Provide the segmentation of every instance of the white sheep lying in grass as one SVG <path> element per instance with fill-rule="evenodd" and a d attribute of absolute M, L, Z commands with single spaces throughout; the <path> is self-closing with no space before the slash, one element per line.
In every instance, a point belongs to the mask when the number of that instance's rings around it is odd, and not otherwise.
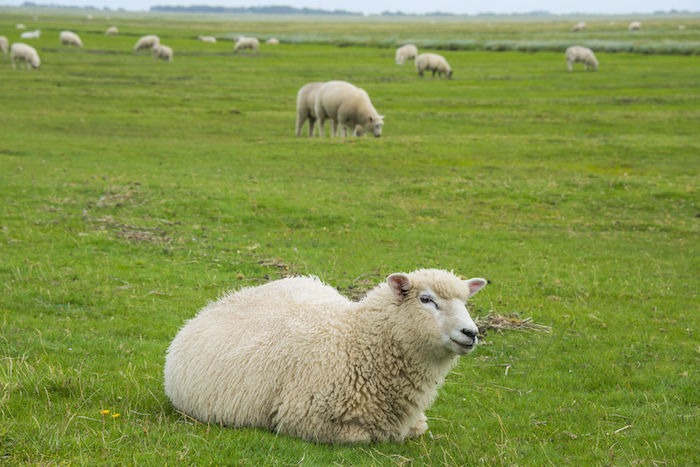
<path fill-rule="evenodd" d="M 312 137 L 314 132 L 314 127 L 317 120 L 317 115 L 315 112 L 315 103 L 317 92 L 323 83 L 321 82 L 311 82 L 300 88 L 297 94 L 296 107 L 296 120 L 295 135 L 300 137 L 302 128 L 307 119 L 309 122 L 309 137 Z"/>
<path fill-rule="evenodd" d="M 0 36 L 0 50 L 3 54 L 7 54 L 9 50 L 9 42 L 6 36 Z"/>
<path fill-rule="evenodd" d="M 342 127 L 342 135 L 347 137 L 349 129 L 353 136 L 360 136 L 370 130 L 375 137 L 381 136 L 385 118 L 376 111 L 366 91 L 344 81 L 329 81 L 320 86 L 316 94 L 315 106 L 315 112 L 319 122 L 319 135 L 324 136 L 324 124 L 326 119 L 331 119 L 331 128 L 333 136 L 339 135 L 338 127 Z"/>
<path fill-rule="evenodd" d="M 266 44 L 273 45 L 279 45 L 280 43 L 280 41 L 276 38 L 273 37 L 266 40 Z"/>
<path fill-rule="evenodd" d="M 115 26 L 111 26 L 106 29 L 105 34 L 106 35 L 112 36 L 120 34 L 119 33 L 119 31 L 117 27 Z"/>
<path fill-rule="evenodd" d="M 628 28 L 629 31 L 637 31 L 641 29 L 641 22 L 637 21 L 634 21 L 629 23 Z"/>
<path fill-rule="evenodd" d="M 212 36 L 205 35 L 202 35 L 198 36 L 198 38 L 201 42 L 210 43 L 216 43 L 217 41 L 216 37 Z"/>
<path fill-rule="evenodd" d="M 165 60 L 170 62 L 174 60 L 173 59 L 174 54 L 172 48 L 166 45 L 158 43 L 158 44 L 153 45 L 152 50 L 152 55 L 155 60 L 160 59 Z"/>
<path fill-rule="evenodd" d="M 478 329 L 465 307 L 466 300 L 487 284 L 482 278 L 463 280 L 448 271 L 425 269 L 408 274 L 394 273 L 358 302 L 352 302 L 316 278 L 304 277 L 289 278 L 234 292 L 207 306 L 180 330 L 168 349 L 164 372 L 165 391 L 176 409 L 202 422 L 239 427 L 258 427 L 316 442 L 349 443 L 379 441 L 399 441 L 420 435 L 428 429 L 425 415 L 446 375 L 461 355 L 469 353 L 477 343 Z"/>
<path fill-rule="evenodd" d="M 447 61 L 444 57 L 438 54 L 430 53 L 424 53 L 417 56 L 415 60 L 415 65 L 419 76 L 423 76 L 424 71 L 432 71 L 433 78 L 437 72 L 438 75 L 444 75 L 448 78 L 451 78 L 452 74 L 452 70 Z"/>
<path fill-rule="evenodd" d="M 585 30 L 586 26 L 586 22 L 581 21 L 572 27 L 571 31 L 574 32 L 579 32 Z"/>
<path fill-rule="evenodd" d="M 407 60 L 415 59 L 418 54 L 418 48 L 413 44 L 407 44 L 397 48 L 395 55 L 395 60 L 396 64 L 402 65 Z"/>
<path fill-rule="evenodd" d="M 35 68 L 39 68 L 41 62 L 37 51 L 32 46 L 22 43 L 16 42 L 11 45 L 10 52 L 12 67 L 16 69 L 16 63 L 17 61 L 25 63 L 26 69 Z"/>
<path fill-rule="evenodd" d="M 591 69 L 595 71 L 598 69 L 598 62 L 592 50 L 586 47 L 575 45 L 577 46 L 572 46 L 566 49 L 565 55 L 567 64 L 567 68 L 570 73 L 573 69 L 573 64 L 577 62 L 583 63 L 585 70 Z"/>
<path fill-rule="evenodd" d="M 82 48 L 83 44 L 79 36 L 75 33 L 71 31 L 61 31 L 59 37 L 60 40 L 63 45 L 74 46 Z"/>
<path fill-rule="evenodd" d="M 40 30 L 35 30 L 33 31 L 26 31 L 20 34 L 21 39 L 36 39 L 40 38 L 41 32 Z"/>
<path fill-rule="evenodd" d="M 258 39 L 253 37 L 239 37 L 235 44 L 234 48 L 234 52 L 237 52 L 248 49 L 255 53 L 257 53 L 259 49 L 260 44 Z"/>
<path fill-rule="evenodd" d="M 156 35 L 145 35 L 138 39 L 134 46 L 134 50 L 137 51 L 144 49 L 148 49 L 153 47 L 155 45 L 160 43 L 160 38 Z"/>

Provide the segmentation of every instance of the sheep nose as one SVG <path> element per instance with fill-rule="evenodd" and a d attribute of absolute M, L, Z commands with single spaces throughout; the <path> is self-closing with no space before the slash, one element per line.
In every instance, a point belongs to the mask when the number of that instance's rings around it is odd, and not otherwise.
<path fill-rule="evenodd" d="M 469 338 L 474 342 L 476 342 L 477 338 L 477 332 L 473 330 L 465 328 L 461 330 L 462 331 L 460 332 Z"/>

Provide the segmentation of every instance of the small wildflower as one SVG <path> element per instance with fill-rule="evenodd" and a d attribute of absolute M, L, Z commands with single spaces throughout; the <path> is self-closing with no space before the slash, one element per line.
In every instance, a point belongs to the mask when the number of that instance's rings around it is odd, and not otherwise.
<path fill-rule="evenodd" d="M 121 416 L 120 413 L 114 413 L 113 415 L 112 413 L 112 418 L 115 419 L 119 418 Z"/>
<path fill-rule="evenodd" d="M 105 416 L 109 414 L 111 410 L 103 409 L 99 411 L 102 416 Z"/>

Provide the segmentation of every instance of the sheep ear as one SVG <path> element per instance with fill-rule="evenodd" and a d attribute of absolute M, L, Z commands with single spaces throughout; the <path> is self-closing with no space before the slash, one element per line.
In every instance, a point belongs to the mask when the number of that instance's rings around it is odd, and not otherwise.
<path fill-rule="evenodd" d="M 469 297 L 474 295 L 486 285 L 488 281 L 482 278 L 473 278 L 465 281 L 469 288 Z"/>
<path fill-rule="evenodd" d="M 397 273 L 387 276 L 387 282 L 391 288 L 395 296 L 402 300 L 406 297 L 411 287 L 411 283 L 409 278 L 406 274 L 402 273 Z"/>

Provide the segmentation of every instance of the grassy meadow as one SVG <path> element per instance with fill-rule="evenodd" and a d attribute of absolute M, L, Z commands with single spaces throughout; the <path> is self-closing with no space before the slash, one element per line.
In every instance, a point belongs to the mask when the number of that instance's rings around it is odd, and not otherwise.
<path fill-rule="evenodd" d="M 13 70 L 6 54 L 0 60 L 0 464 L 389 465 L 700 465 L 700 320 L 698 298 L 700 283 L 700 55 L 700 18 L 645 19 L 643 30 L 630 37 L 626 19 L 588 19 L 589 29 L 578 36 L 568 31 L 576 21 L 366 19 L 346 21 L 120 14 L 93 16 L 0 9 L 0 33 L 17 42 L 16 22 L 43 33 L 32 43 L 43 58 L 40 70 Z M 391 273 L 433 266 L 492 281 L 472 302 L 472 315 L 516 315 L 550 327 L 552 332 L 488 331 L 477 351 L 459 361 L 429 412 L 429 433 L 412 441 L 356 446 L 316 445 L 263 431 L 204 425 L 175 412 L 163 393 L 162 370 L 166 348 L 183 322 L 225 291 L 293 274 L 313 274 L 355 298 Z M 314 139 L 294 137 L 295 93 L 305 82 L 344 79 L 366 89 L 386 122 L 382 138 Z M 439 50 L 454 68 L 453 80 L 419 78 L 410 64 L 394 65 L 394 46 L 414 39 L 422 50 Z M 597 52 L 600 71 L 566 73 L 564 46 L 585 42 L 610 45 Z M 130 51 L 138 36 L 155 32 L 176 51 L 169 64 Z M 259 55 L 232 55 L 232 38 L 241 33 L 282 39 L 280 46 L 262 45 Z M 57 34 L 67 28 L 81 34 L 85 50 L 61 47 Z M 218 36 L 216 45 L 194 40 L 199 33 Z M 107 38 L 102 32 L 114 23 L 121 35 Z"/>

